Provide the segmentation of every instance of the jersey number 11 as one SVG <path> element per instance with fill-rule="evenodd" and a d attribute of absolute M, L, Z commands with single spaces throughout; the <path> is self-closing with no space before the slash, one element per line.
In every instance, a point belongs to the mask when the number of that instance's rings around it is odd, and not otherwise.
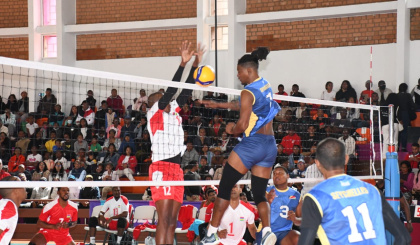
<path fill-rule="evenodd" d="M 341 211 L 343 215 L 349 219 L 349 225 L 351 230 L 351 234 L 348 237 L 349 243 L 351 243 L 363 241 L 363 238 L 364 237 L 365 240 L 372 239 L 376 238 L 376 233 L 374 229 L 373 230 L 373 225 L 370 217 L 368 208 L 365 202 L 357 207 L 357 209 L 361 215 L 363 220 L 363 224 L 365 228 L 366 232 L 363 232 L 363 237 L 361 233 L 359 233 L 357 226 L 357 221 L 355 216 L 353 207 L 352 206 L 348 206 Z"/>

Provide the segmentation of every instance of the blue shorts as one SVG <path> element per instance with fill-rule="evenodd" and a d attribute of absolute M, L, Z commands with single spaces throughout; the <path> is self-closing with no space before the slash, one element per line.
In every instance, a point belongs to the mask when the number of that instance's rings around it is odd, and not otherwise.
<path fill-rule="evenodd" d="M 233 150 L 240 158 L 243 163 L 247 169 L 251 169 L 255 165 L 266 167 L 272 167 L 275 162 L 277 154 L 277 148 L 275 138 L 271 135 L 255 134 L 251 136 L 243 138 L 241 142 L 235 146 Z"/>
<path fill-rule="evenodd" d="M 292 230 L 284 230 L 286 231 L 273 232 L 276 236 L 277 238 L 276 245 L 280 245 L 282 240 L 283 240 L 286 235 Z M 261 244 L 262 235 L 262 231 L 256 233 L 256 239 L 254 243 L 255 244 Z"/>

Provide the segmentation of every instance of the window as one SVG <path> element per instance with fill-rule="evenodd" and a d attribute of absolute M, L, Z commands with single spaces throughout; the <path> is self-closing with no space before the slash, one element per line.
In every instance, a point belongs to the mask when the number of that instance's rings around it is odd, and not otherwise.
<path fill-rule="evenodd" d="M 217 14 L 218 16 L 223 15 L 228 15 L 228 0 L 211 0 L 211 10 L 210 15 L 213 16 L 215 15 L 215 1 L 217 1 Z"/>
<path fill-rule="evenodd" d="M 43 58 L 56 58 L 57 56 L 57 36 L 44 36 L 43 39 Z"/>
<path fill-rule="evenodd" d="M 43 25 L 56 25 L 56 0 L 42 0 L 42 16 L 43 20 L 42 21 Z"/>
<path fill-rule="evenodd" d="M 217 29 L 217 49 L 220 50 L 227 50 L 228 48 L 228 27 L 226 26 L 218 26 Z M 213 26 L 211 29 L 211 46 L 212 50 L 215 50 L 215 29 Z"/>

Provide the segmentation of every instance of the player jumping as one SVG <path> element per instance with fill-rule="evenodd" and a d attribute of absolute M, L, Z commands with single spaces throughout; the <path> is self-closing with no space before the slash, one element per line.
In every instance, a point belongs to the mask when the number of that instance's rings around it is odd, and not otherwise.
<path fill-rule="evenodd" d="M 148 105 L 151 107 L 147 114 L 148 125 L 152 146 L 152 163 L 149 168 L 149 180 L 154 181 L 183 181 L 183 172 L 180 167 L 181 157 L 185 151 L 184 138 L 184 132 L 182 126 L 182 119 L 178 113 L 181 109 L 180 106 L 184 105 L 193 91 L 189 89 L 183 89 L 177 99 L 171 102 L 172 99 L 178 89 L 173 87 L 169 87 L 164 94 L 160 93 L 151 94 L 148 99 Z M 177 223 L 177 217 L 183 200 L 184 186 L 151 186 L 152 196 L 155 203 L 159 219 L 156 235 L 156 244 L 172 244 L 174 239 L 174 234 Z M 181 55 L 181 63 L 173 78 L 173 81 L 179 82 L 186 64 L 188 63 L 194 54 L 194 51 L 189 51 L 191 43 L 184 41 L 180 47 Z M 198 66 L 205 51 L 199 44 L 195 60 L 186 82 L 194 84 L 193 73 Z"/>
<path fill-rule="evenodd" d="M 55 242 L 58 245 L 73 245 L 75 244 L 69 232 L 69 228 L 75 227 L 77 223 L 78 211 L 77 204 L 69 200 L 69 187 L 59 187 L 57 191 L 58 197 L 59 198 L 45 205 L 39 217 L 37 224 L 40 228 L 39 232 L 31 239 L 29 245 L 42 245 L 46 244 L 51 241 Z"/>
<path fill-rule="evenodd" d="M 213 214 L 206 236 L 200 243 L 210 245 L 220 243 L 216 232 L 225 211 L 229 205 L 230 193 L 233 186 L 251 169 L 252 177 L 251 175 L 252 190 L 254 197 L 262 223 L 262 245 L 271 245 L 276 242 L 276 238 L 275 234 L 271 232 L 270 223 L 270 207 L 265 196 L 266 189 L 277 153 L 277 149 L 273 131 L 272 121 L 280 108 L 277 102 L 273 101 L 273 94 L 270 83 L 258 75 L 259 61 L 264 60 L 270 51 L 266 48 L 261 47 L 251 53 L 245 55 L 239 59 L 237 67 L 237 76 L 244 88 L 241 93 L 240 103 L 219 103 L 212 101 L 202 101 L 202 103 L 211 108 L 221 108 L 235 110 L 240 110 L 240 117 L 237 123 L 229 123 L 226 127 L 226 133 L 235 135 L 243 133 L 243 140 L 234 148 L 229 157 L 228 164 L 225 165 Z"/>

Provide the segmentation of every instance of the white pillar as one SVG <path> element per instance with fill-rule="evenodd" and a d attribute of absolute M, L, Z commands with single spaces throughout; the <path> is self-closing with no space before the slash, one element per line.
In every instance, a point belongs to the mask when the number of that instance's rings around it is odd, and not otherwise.
<path fill-rule="evenodd" d="M 245 54 L 246 50 L 246 24 L 238 23 L 236 20 L 237 15 L 245 14 L 246 10 L 246 1 L 228 1 L 228 9 L 229 13 L 228 18 L 228 59 L 226 63 L 228 67 L 228 71 L 227 84 L 229 88 L 242 88 L 242 86 L 239 82 L 237 78 L 237 62 L 239 58 Z"/>
<path fill-rule="evenodd" d="M 405 83 L 409 84 L 408 78 L 409 76 L 409 61 L 410 23 L 410 9 L 408 9 L 406 5 L 408 0 L 398 0 L 397 11 L 397 44 L 396 53 L 397 51 L 396 58 L 396 82 L 395 80 L 396 87 L 394 91 L 398 91 L 398 85 L 405 82 Z"/>
<path fill-rule="evenodd" d="M 28 43 L 29 61 L 41 61 L 42 57 L 42 35 L 36 31 L 37 27 L 41 25 L 41 0 L 28 0 L 28 37 Z"/>
<path fill-rule="evenodd" d="M 75 66 L 76 58 L 76 34 L 66 33 L 65 30 L 65 25 L 71 25 L 76 24 L 76 0 L 57 0 L 57 11 L 56 9 L 57 17 L 57 64 L 62 65 L 71 66 Z"/>

